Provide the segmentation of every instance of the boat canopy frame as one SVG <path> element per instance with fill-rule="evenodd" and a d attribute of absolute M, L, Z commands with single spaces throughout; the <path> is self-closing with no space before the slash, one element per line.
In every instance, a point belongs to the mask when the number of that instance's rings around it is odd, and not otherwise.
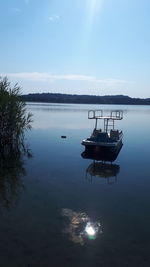
<path fill-rule="evenodd" d="M 110 115 L 105 115 L 103 114 L 103 110 L 89 110 L 88 113 L 88 119 L 95 119 L 95 128 L 93 129 L 97 129 L 97 123 L 99 119 L 103 119 L 104 121 L 104 132 L 106 132 L 106 134 L 109 130 L 110 129 L 114 130 L 114 125 L 115 120 L 122 120 L 123 118 L 123 111 L 121 110 L 114 110 L 110 111 Z"/>

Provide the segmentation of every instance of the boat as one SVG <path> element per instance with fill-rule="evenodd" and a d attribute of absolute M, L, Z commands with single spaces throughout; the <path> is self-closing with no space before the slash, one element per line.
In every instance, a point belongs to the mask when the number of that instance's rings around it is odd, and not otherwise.
<path fill-rule="evenodd" d="M 105 153 L 118 154 L 123 144 L 122 143 L 123 133 L 122 131 L 115 128 L 115 121 L 118 120 L 122 120 L 123 118 L 123 111 L 119 110 L 114 110 L 109 113 L 104 114 L 102 110 L 89 110 L 88 113 L 88 119 L 95 119 L 95 126 L 93 131 L 90 137 L 83 140 L 81 144 L 85 147 L 85 151 L 88 152 L 96 154 L 101 153 Z M 104 125 L 103 130 L 102 128 L 98 128 L 98 121 L 103 119 Z"/>

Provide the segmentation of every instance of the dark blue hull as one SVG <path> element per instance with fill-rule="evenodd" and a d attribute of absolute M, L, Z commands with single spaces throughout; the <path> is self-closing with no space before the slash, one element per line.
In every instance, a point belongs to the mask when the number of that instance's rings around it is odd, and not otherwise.
<path fill-rule="evenodd" d="M 99 161 L 112 161 L 116 160 L 117 157 L 123 145 L 121 141 L 116 147 L 94 146 L 85 146 L 85 151 L 80 155 L 84 158 L 93 159 Z"/>

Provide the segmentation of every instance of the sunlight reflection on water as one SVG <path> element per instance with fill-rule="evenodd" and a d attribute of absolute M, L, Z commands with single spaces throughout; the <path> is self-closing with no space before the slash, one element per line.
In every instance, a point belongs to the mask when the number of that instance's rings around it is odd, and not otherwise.
<path fill-rule="evenodd" d="M 98 234 L 102 234 L 102 227 L 99 221 L 92 221 L 85 212 L 77 212 L 73 211 L 70 209 L 65 208 L 63 209 L 62 210 L 62 216 L 64 216 L 68 218 L 69 220 L 69 222 L 63 231 L 63 233 L 68 234 L 68 239 L 75 243 L 79 243 L 80 245 L 84 245 L 87 239 L 91 240 L 95 240 L 97 238 Z"/>

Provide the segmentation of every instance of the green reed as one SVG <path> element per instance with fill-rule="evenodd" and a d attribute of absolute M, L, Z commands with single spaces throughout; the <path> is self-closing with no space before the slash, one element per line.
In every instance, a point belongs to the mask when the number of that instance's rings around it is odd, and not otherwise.
<path fill-rule="evenodd" d="M 7 77 L 3 77 L 5 78 L 0 78 L 0 151 L 1 155 L 6 155 L 11 152 L 17 151 L 19 152 L 20 150 L 25 148 L 24 144 L 25 132 L 26 130 L 31 129 L 32 115 L 31 113 L 27 113 L 26 110 L 26 104 L 21 99 L 21 88 L 16 84 L 12 87 Z"/>

